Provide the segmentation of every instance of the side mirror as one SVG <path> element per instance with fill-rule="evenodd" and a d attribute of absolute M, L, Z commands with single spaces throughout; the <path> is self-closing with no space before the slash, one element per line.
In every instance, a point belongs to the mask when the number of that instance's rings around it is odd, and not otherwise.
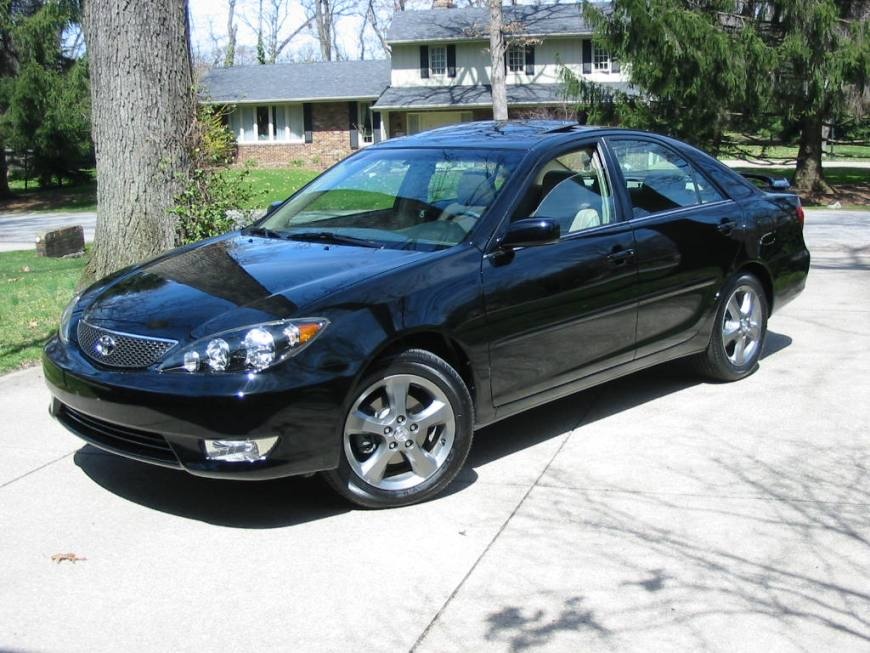
<path fill-rule="evenodd" d="M 266 210 L 265 216 L 264 217 L 269 215 L 272 213 L 284 203 L 284 200 L 278 200 L 270 203 Z"/>
<path fill-rule="evenodd" d="M 560 241 L 560 226 L 555 220 L 538 218 L 525 218 L 511 223 L 505 236 L 500 244 L 503 248 L 526 247 L 551 244 Z"/>

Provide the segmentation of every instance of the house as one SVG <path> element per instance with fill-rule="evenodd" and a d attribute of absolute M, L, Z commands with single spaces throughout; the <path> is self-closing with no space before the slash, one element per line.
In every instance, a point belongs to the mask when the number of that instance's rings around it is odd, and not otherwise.
<path fill-rule="evenodd" d="M 284 64 L 213 69 L 202 79 L 207 101 L 232 106 L 228 123 L 237 136 L 240 161 L 255 159 L 264 165 L 289 165 L 294 163 L 321 168 L 336 162 L 354 150 L 382 140 L 458 122 L 492 118 L 491 101 L 488 8 L 456 8 L 446 7 L 396 13 L 387 36 L 392 58 L 384 61 L 352 61 L 306 64 Z M 511 35 L 504 60 L 510 117 L 544 115 L 559 111 L 565 116 L 570 109 L 562 95 L 559 71 L 563 65 L 584 79 L 625 92 L 630 89 L 618 62 L 592 42 L 592 28 L 583 20 L 581 4 L 515 5 L 503 7 L 506 29 Z"/>
<path fill-rule="evenodd" d="M 264 166 L 286 166 L 294 164 L 317 169 L 334 164 L 355 149 L 380 140 L 382 133 L 379 114 L 372 111 L 372 105 L 389 84 L 391 62 L 387 60 L 255 65 L 211 69 L 202 79 L 202 102 L 228 106 L 228 126 L 236 136 L 238 145 L 237 162 L 253 160 Z"/>
<path fill-rule="evenodd" d="M 491 118 L 491 59 L 489 50 L 488 7 L 471 7 L 462 9 L 448 8 L 402 12 L 395 15 L 387 37 L 392 53 L 390 84 L 374 105 L 374 110 L 381 113 L 385 137 L 415 133 L 450 123 Z M 581 4 L 513 5 L 502 8 L 506 31 L 513 32 L 505 56 L 507 96 L 510 117 L 537 115 L 566 106 L 559 77 L 561 65 L 585 79 L 624 90 L 628 85 L 618 63 L 606 52 L 596 48 L 591 38 L 593 29 L 583 20 Z"/>

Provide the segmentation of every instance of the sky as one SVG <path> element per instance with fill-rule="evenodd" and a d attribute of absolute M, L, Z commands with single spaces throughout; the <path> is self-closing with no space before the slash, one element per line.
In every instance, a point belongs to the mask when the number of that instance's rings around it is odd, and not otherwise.
<path fill-rule="evenodd" d="M 189 0 L 189 10 L 191 29 L 191 39 L 194 56 L 208 60 L 210 54 L 214 49 L 212 34 L 219 36 L 221 45 L 226 43 L 227 8 L 225 0 Z M 240 18 L 245 14 L 252 23 L 256 20 L 258 0 L 237 0 L 236 12 L 237 34 L 237 44 L 253 48 L 256 44 L 256 32 Z M 338 28 L 338 45 L 349 58 L 359 59 L 359 44 L 358 31 L 361 23 L 359 17 L 350 17 L 340 20 Z M 307 34 L 298 36 L 288 47 L 299 55 L 307 49 L 319 52 L 318 42 L 313 36 Z M 287 31 L 289 32 L 304 21 L 304 15 L 298 0 L 291 0 L 291 14 L 287 21 Z M 383 53 L 373 57 L 371 51 L 367 51 L 366 58 L 383 58 Z M 286 50 L 283 55 L 288 55 Z"/>

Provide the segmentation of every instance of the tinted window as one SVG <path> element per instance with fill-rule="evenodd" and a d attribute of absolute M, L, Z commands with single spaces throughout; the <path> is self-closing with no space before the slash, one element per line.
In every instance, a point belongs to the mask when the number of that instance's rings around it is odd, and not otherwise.
<path fill-rule="evenodd" d="M 325 173 L 298 193 L 260 224 L 287 237 L 300 238 L 306 234 L 322 232 L 367 240 L 384 247 L 431 250 L 452 246 L 463 240 L 496 198 L 522 156 L 522 151 L 480 150 L 450 149 L 375 149 L 353 156 Z"/>
<path fill-rule="evenodd" d="M 548 162 L 539 172 L 513 217 L 517 219 L 528 217 L 548 218 L 558 221 L 563 235 L 611 223 L 615 214 L 612 194 L 599 153 L 593 144 L 584 148 L 560 156 Z"/>
<path fill-rule="evenodd" d="M 634 218 L 664 211 L 718 201 L 724 199 L 721 194 L 682 157 L 672 150 L 657 143 L 647 141 L 620 139 L 609 142 L 621 169 L 628 193 L 632 201 Z"/>

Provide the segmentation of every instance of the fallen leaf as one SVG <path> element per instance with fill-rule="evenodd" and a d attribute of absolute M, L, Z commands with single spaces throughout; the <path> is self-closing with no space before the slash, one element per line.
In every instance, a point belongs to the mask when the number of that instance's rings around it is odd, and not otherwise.
<path fill-rule="evenodd" d="M 30 320 L 28 323 L 28 327 L 31 329 L 35 329 L 39 326 L 39 322 L 36 320 Z"/>
<path fill-rule="evenodd" d="M 88 559 L 83 557 L 79 557 L 74 553 L 58 553 L 51 556 L 51 560 L 59 564 L 63 561 L 67 560 L 73 563 L 79 561 L 83 561 Z"/>

